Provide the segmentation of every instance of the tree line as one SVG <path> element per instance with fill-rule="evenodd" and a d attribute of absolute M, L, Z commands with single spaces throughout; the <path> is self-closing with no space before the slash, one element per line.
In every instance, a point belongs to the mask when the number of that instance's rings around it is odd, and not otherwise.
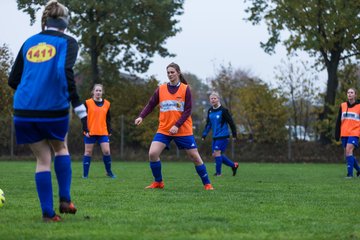
<path fill-rule="evenodd" d="M 360 54 L 360 18 L 358 17 L 360 6 L 358 1 L 340 1 L 324 0 L 310 1 L 246 0 L 250 4 L 247 10 L 247 20 L 254 24 L 258 24 L 263 21 L 267 24 L 270 36 L 267 42 L 260 44 L 266 53 L 272 54 L 277 44 L 282 43 L 288 48 L 289 56 L 277 70 L 276 85 L 272 86 L 268 83 L 272 79 L 260 79 L 241 69 L 233 69 L 230 62 L 228 66 L 220 66 L 214 77 L 205 81 L 190 73 L 185 73 L 193 92 L 193 115 L 196 135 L 201 131 L 208 105 L 207 94 L 214 89 L 220 92 L 223 104 L 231 111 L 238 125 L 238 129 L 243 138 L 253 142 L 280 142 L 288 139 L 288 132 L 285 126 L 301 126 L 317 140 L 327 144 L 332 142 L 334 124 L 339 103 L 345 100 L 345 91 L 348 86 L 359 88 L 359 70 L 357 58 Z M 164 47 L 167 38 L 175 36 L 180 30 L 177 17 L 183 14 L 183 1 L 91 1 L 65 0 L 61 2 L 68 6 L 72 13 L 72 20 L 68 30 L 78 38 L 81 50 L 76 69 L 80 95 L 84 99 L 90 96 L 90 89 L 94 83 L 103 83 L 105 87 L 105 95 L 112 103 L 112 112 L 114 129 L 120 129 L 120 116 L 125 116 L 124 120 L 127 127 L 122 136 L 115 132 L 113 137 L 115 141 L 123 138 L 127 145 L 135 148 L 147 146 L 157 125 L 156 112 L 148 116 L 149 120 L 140 128 L 135 128 L 132 123 L 159 83 L 159 79 L 152 77 L 148 79 L 140 79 L 135 74 L 146 72 L 155 53 L 161 56 L 175 56 Z M 1 59 L 0 71 L 1 81 L 1 124 L 0 129 L 1 147 L 6 149 L 11 116 L 12 92 L 7 86 L 7 77 L 13 57 L 5 43 L 0 49 Z M 31 24 L 35 21 L 36 12 L 42 8 L 43 0 L 17 0 L 18 8 L 29 14 Z M 303 62 L 291 64 L 292 54 L 297 51 L 307 51 L 316 61 L 315 67 Z M 323 68 L 327 69 L 328 78 L 325 91 L 321 92 L 315 84 L 318 80 L 316 71 Z M 282 39 L 280 33 L 285 30 L 289 32 L 288 39 Z M 78 122 L 71 122 L 75 133 L 80 127 Z"/>
<path fill-rule="evenodd" d="M 246 71 L 239 69 L 234 69 L 231 65 L 219 67 L 216 75 L 205 82 L 192 73 L 183 73 L 191 88 L 193 97 L 193 110 L 192 114 L 194 125 L 195 136 L 200 136 L 205 124 L 207 110 L 210 106 L 208 102 L 209 93 L 213 90 L 220 92 L 222 104 L 229 109 L 237 125 L 240 140 L 256 143 L 284 143 L 288 140 L 289 136 L 286 126 L 304 126 L 306 132 L 314 136 L 314 141 L 318 141 L 322 132 L 332 139 L 335 123 L 337 110 L 334 106 L 334 113 L 328 123 L 324 126 L 318 119 L 318 115 L 323 106 L 322 93 L 319 88 L 314 86 L 316 73 L 311 71 L 306 63 L 298 64 L 292 63 L 289 57 L 278 69 L 276 78 L 277 82 L 276 86 L 271 86 L 262 80 L 252 76 Z M 105 87 L 105 96 L 111 103 L 112 126 L 114 130 L 112 140 L 117 146 L 113 149 L 118 149 L 122 140 L 128 149 L 147 149 L 158 123 L 158 110 L 149 115 L 141 127 L 136 127 L 133 123 L 159 84 L 160 80 L 152 77 L 148 79 L 141 79 L 134 75 L 124 74 L 105 66 L 100 70 L 105 73 L 102 81 Z M 0 48 L 1 63 L 0 73 L 2 86 L 0 98 L 2 103 L 0 111 L 1 120 L 0 131 L 2 154 L 8 152 L 11 137 L 12 105 L 12 98 L 13 92 L 7 85 L 7 78 L 12 62 L 12 57 L 8 48 L 5 44 Z M 355 65 L 348 65 L 338 73 L 342 84 L 338 94 L 337 105 L 346 100 L 346 88 L 352 86 L 360 84 L 359 67 Z M 80 61 L 76 66 L 76 79 L 80 96 L 83 100 L 90 98 L 93 81 L 88 81 L 90 74 L 85 70 L 86 64 Z M 69 144 L 77 147 L 82 140 L 81 125 L 77 118 L 73 116 L 69 136 Z M 292 140 L 304 142 L 305 138 L 299 138 L 295 133 Z"/>

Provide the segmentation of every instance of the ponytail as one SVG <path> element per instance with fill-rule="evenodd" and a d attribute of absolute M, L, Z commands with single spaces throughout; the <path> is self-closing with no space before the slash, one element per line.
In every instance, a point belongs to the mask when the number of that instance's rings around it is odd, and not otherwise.
<path fill-rule="evenodd" d="M 186 80 L 183 76 L 181 72 L 179 78 L 180 76 L 180 82 L 184 83 L 182 84 L 188 85 L 188 84 Z"/>
<path fill-rule="evenodd" d="M 68 27 L 70 17 L 68 9 L 64 5 L 60 3 L 56 0 L 51 0 L 49 1 L 48 1 L 44 9 L 41 20 L 41 25 L 42 31 L 44 31 L 46 27 L 53 27 L 61 29 L 64 29 Z"/>

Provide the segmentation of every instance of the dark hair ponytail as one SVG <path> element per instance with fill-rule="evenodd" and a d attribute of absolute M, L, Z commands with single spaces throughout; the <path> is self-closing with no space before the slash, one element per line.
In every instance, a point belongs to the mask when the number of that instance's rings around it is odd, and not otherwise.
<path fill-rule="evenodd" d="M 187 81 L 186 80 L 181 72 L 179 65 L 173 62 L 169 64 L 166 68 L 167 70 L 170 67 L 174 68 L 179 74 L 180 82 L 184 83 L 184 84 L 188 85 Z"/>
<path fill-rule="evenodd" d="M 180 74 L 180 81 L 186 85 L 188 85 L 187 81 L 186 80 L 183 76 L 181 72 Z"/>

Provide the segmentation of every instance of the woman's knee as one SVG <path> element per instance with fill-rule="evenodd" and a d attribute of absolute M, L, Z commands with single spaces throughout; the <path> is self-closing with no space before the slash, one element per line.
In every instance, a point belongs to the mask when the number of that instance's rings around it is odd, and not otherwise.
<path fill-rule="evenodd" d="M 221 156 L 221 151 L 214 151 L 212 155 L 213 157 L 217 157 Z"/>
<path fill-rule="evenodd" d="M 110 155 L 110 149 L 105 150 L 101 151 L 103 152 L 103 155 L 108 156 Z"/>
<path fill-rule="evenodd" d="M 84 154 L 86 156 L 92 156 L 93 150 L 94 149 L 85 149 Z"/>
<path fill-rule="evenodd" d="M 152 161 L 157 161 L 159 159 L 159 155 L 160 155 L 158 151 L 154 150 L 151 150 L 150 148 L 149 153 L 149 160 Z"/>
<path fill-rule="evenodd" d="M 346 149 L 345 153 L 347 157 L 348 156 L 353 155 L 353 149 Z"/>
<path fill-rule="evenodd" d="M 92 156 L 93 151 L 94 147 L 94 144 L 85 144 L 84 155 L 87 156 Z"/>
<path fill-rule="evenodd" d="M 345 149 L 345 152 L 346 156 L 353 155 L 353 153 L 354 147 L 351 145 L 347 145 Z"/>
<path fill-rule="evenodd" d="M 203 164 L 203 162 L 199 153 L 197 149 L 190 149 L 192 150 L 187 150 L 187 154 L 194 163 L 197 166 Z"/>
<path fill-rule="evenodd" d="M 101 145 L 101 150 L 104 156 L 105 155 L 110 155 L 110 147 L 109 143 L 101 143 L 100 147 Z"/>

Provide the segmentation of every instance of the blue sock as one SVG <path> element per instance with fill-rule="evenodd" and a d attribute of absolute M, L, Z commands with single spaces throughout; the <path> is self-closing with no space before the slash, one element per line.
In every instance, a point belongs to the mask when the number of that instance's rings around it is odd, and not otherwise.
<path fill-rule="evenodd" d="M 235 167 L 235 166 L 234 162 L 229 159 L 226 155 L 222 155 L 222 160 L 224 164 L 230 167 Z"/>
<path fill-rule="evenodd" d="M 354 158 L 351 154 L 350 156 L 346 156 L 347 164 L 347 176 L 353 176 L 354 159 Z"/>
<path fill-rule="evenodd" d="M 89 171 L 91 160 L 91 156 L 85 156 L 84 154 L 83 159 L 83 177 L 88 177 Z"/>
<path fill-rule="evenodd" d="M 45 172 L 39 172 L 35 173 L 35 179 L 38 196 L 39 198 L 43 216 L 52 217 L 56 214 L 53 208 L 53 194 L 52 187 L 51 174 L 50 170 Z"/>
<path fill-rule="evenodd" d="M 60 201 L 61 201 L 71 202 L 70 191 L 72 176 L 71 161 L 70 155 L 63 155 L 59 156 L 55 156 L 54 165 L 54 167 L 58 183 Z"/>
<path fill-rule="evenodd" d="M 110 176 L 114 175 L 113 174 L 111 168 L 111 156 L 109 155 L 103 155 L 103 160 L 107 174 Z"/>
<path fill-rule="evenodd" d="M 201 164 L 203 165 L 195 166 L 197 172 L 201 179 L 203 184 L 205 185 L 206 184 L 210 184 L 210 179 L 209 181 L 208 175 L 205 164 Z"/>
<path fill-rule="evenodd" d="M 359 167 L 357 159 L 354 157 L 353 156 L 354 160 L 354 167 L 358 173 L 359 171 L 360 173 L 360 167 Z"/>
<path fill-rule="evenodd" d="M 222 162 L 222 157 L 220 156 L 216 157 L 215 156 L 216 170 L 216 174 L 219 175 L 221 174 Z"/>
<path fill-rule="evenodd" d="M 150 167 L 152 171 L 152 173 L 156 182 L 160 182 L 164 179 L 162 179 L 161 166 L 161 161 L 156 161 L 158 162 L 150 162 Z"/>

